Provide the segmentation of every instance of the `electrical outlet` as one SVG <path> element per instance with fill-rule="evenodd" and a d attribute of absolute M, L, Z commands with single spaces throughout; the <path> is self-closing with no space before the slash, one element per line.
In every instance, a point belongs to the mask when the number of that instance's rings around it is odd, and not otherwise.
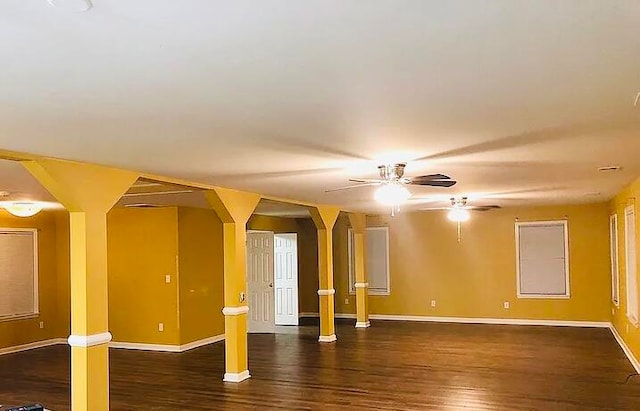
<path fill-rule="evenodd" d="M 347 298 L 349 297 L 345 298 L 344 304 L 347 305 L 349 305 L 349 298 Z"/>
<path fill-rule="evenodd" d="M 630 332 L 629 331 L 629 324 L 626 324 L 626 333 Z"/>
<path fill-rule="evenodd" d="M 612 315 L 615 315 L 615 310 L 613 307 L 612 309 L 611 312 L 612 310 Z"/>
<path fill-rule="evenodd" d="M 509 301 L 505 301 L 503 304 L 503 308 L 505 309 L 509 309 L 510 307 L 510 303 Z"/>
<path fill-rule="evenodd" d="M 431 303 L 430 304 L 432 308 L 435 307 L 436 307 L 436 300 L 431 300 Z"/>
<path fill-rule="evenodd" d="M 165 283 L 169 284 L 170 282 L 171 284 L 171 275 L 165 275 Z"/>
<path fill-rule="evenodd" d="M 44 322 L 42 321 L 40 322 L 39 323 L 39 328 L 42 329 L 44 328 Z"/>
<path fill-rule="evenodd" d="M 158 326 L 158 330 L 159 332 L 163 332 L 164 330 L 164 325 L 163 323 L 159 323 Z"/>

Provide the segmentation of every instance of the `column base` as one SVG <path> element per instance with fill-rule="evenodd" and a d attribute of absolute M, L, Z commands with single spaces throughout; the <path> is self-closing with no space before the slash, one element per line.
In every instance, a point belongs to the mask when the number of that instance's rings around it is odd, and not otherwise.
<path fill-rule="evenodd" d="M 317 341 L 327 343 L 334 342 L 338 339 L 337 338 L 335 334 L 334 334 L 327 336 L 323 336 L 321 335 Z"/>
<path fill-rule="evenodd" d="M 240 373 L 225 373 L 224 376 L 223 381 L 226 382 L 238 383 L 243 381 L 249 379 L 251 376 L 248 370 L 247 370 Z"/>
<path fill-rule="evenodd" d="M 370 327 L 370 321 L 365 321 L 367 322 L 356 322 L 355 328 L 366 328 Z"/>

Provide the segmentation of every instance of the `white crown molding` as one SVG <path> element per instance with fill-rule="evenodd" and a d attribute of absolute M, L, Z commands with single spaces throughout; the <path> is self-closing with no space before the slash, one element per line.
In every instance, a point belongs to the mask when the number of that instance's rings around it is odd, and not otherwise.
<path fill-rule="evenodd" d="M 226 316 L 235 316 L 245 314 L 249 312 L 249 307 L 245 305 L 246 306 L 228 307 L 224 307 L 222 311 L 222 313 Z"/>
<path fill-rule="evenodd" d="M 337 341 L 337 338 L 335 334 L 331 334 L 333 335 L 325 336 L 320 335 L 318 341 L 324 343 L 329 343 Z"/>
<path fill-rule="evenodd" d="M 367 282 L 356 282 L 355 284 L 354 282 L 354 287 L 357 288 L 367 288 L 369 287 L 369 283 Z"/>
<path fill-rule="evenodd" d="M 225 373 L 224 376 L 223 381 L 226 382 L 237 383 L 241 382 L 250 378 L 251 376 L 248 370 L 247 370 L 240 373 Z"/>
<path fill-rule="evenodd" d="M 54 338 L 45 340 L 28 343 L 10 347 L 0 348 L 0 355 L 15 353 L 29 350 L 51 346 L 53 345 L 66 344 L 67 340 L 64 338 Z"/>
<path fill-rule="evenodd" d="M 365 321 L 367 322 L 356 322 L 355 328 L 369 328 L 370 326 L 370 321 Z"/>
<path fill-rule="evenodd" d="M 88 335 L 70 335 L 67 340 L 68 344 L 72 347 L 90 347 L 108 343 L 112 340 L 112 336 L 110 332 L 104 332 L 104 333 Z"/>
<path fill-rule="evenodd" d="M 335 293 L 335 289 L 319 289 L 316 293 L 320 296 L 325 296 L 334 295 Z"/>

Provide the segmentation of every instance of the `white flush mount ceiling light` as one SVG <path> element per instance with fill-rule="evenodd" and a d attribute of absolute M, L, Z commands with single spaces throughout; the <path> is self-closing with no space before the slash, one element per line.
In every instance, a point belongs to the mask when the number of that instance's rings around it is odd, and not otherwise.
<path fill-rule="evenodd" d="M 89 10 L 93 7 L 91 0 L 47 0 L 48 4 L 59 9 L 63 11 L 72 12 L 85 12 Z"/>
<path fill-rule="evenodd" d="M 43 205 L 37 202 L 25 201 L 7 201 L 0 204 L 1 207 L 11 214 L 18 217 L 30 217 L 35 215 L 39 213 L 43 209 Z"/>

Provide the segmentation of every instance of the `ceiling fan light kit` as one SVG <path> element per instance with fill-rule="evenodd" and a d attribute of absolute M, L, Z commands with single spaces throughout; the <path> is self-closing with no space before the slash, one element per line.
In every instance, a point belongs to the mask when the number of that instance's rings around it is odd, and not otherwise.
<path fill-rule="evenodd" d="M 391 215 L 394 216 L 399 210 L 399 206 L 411 197 L 410 191 L 404 186 L 409 185 L 415 185 L 441 187 L 450 187 L 458 183 L 445 174 L 433 174 L 420 176 L 412 178 L 406 177 L 403 174 L 407 163 L 396 163 L 394 164 L 384 164 L 378 166 L 379 179 L 350 179 L 348 180 L 359 184 L 327 190 L 329 192 L 362 187 L 365 186 L 380 186 L 374 194 L 374 199 L 380 204 L 391 207 Z"/>

